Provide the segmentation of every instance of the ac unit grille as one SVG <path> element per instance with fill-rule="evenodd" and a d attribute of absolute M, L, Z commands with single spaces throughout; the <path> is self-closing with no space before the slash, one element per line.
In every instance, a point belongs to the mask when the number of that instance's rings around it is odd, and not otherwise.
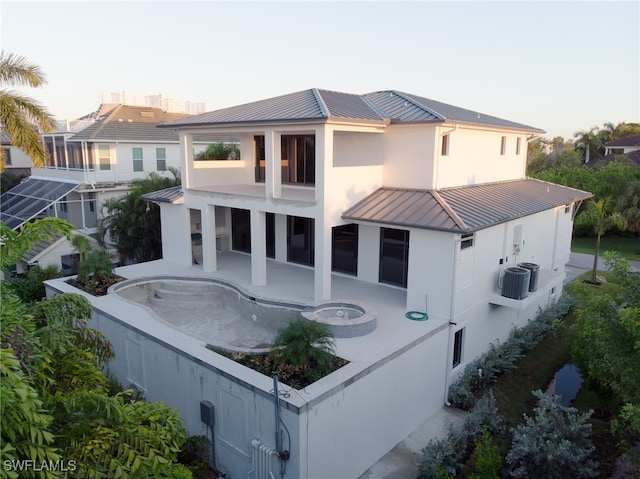
<path fill-rule="evenodd" d="M 531 272 L 527 269 L 518 267 L 512 267 L 505 270 L 502 289 L 502 296 L 509 298 L 518 300 L 526 298 L 528 296 L 530 277 Z"/>

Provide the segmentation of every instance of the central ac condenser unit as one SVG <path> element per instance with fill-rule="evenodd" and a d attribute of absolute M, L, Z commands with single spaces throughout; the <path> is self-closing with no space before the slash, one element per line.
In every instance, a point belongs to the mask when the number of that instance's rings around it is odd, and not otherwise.
<path fill-rule="evenodd" d="M 504 275 L 502 289 L 502 296 L 509 298 L 518 300 L 526 298 L 528 296 L 531 270 L 518 267 L 506 268 Z"/>

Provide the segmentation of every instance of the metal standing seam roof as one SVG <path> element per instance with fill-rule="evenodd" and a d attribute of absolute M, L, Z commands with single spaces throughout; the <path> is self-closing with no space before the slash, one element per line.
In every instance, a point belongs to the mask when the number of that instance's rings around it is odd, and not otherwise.
<path fill-rule="evenodd" d="M 182 198 L 184 194 L 181 185 L 176 186 L 148 193 L 141 195 L 141 199 L 147 201 L 165 203 L 173 203 L 177 200 Z"/>
<path fill-rule="evenodd" d="M 313 120 L 324 121 L 330 118 L 359 120 L 364 122 L 377 121 L 381 123 L 396 122 L 438 122 L 453 121 L 522 130 L 539 133 L 544 131 L 533 127 L 417 96 L 393 90 L 375 92 L 362 95 L 345 93 L 314 88 L 271 98 L 166 122 L 158 126 L 162 128 L 173 128 L 185 126 L 224 126 L 232 124 Z"/>
<path fill-rule="evenodd" d="M 440 190 L 415 190 L 382 187 L 343 213 L 343 220 L 371 222 L 399 226 L 444 231 L 456 233 L 468 233 L 577 201 L 581 201 L 592 197 L 592 193 L 534 179 L 525 179 L 496 183 L 459 187 Z"/>
<path fill-rule="evenodd" d="M 57 202 L 79 186 L 75 183 L 40 179 L 32 177 L 3 194 L 0 198 L 0 218 L 4 225 L 14 230 L 18 228 L 28 221 L 35 218 L 52 205 Z"/>

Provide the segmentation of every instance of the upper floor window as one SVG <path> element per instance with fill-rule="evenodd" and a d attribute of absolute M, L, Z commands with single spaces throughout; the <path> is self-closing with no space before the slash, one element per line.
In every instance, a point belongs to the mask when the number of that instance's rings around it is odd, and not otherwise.
<path fill-rule="evenodd" d="M 506 136 L 502 136 L 501 139 L 501 148 L 500 153 L 501 155 L 505 155 L 506 151 Z"/>
<path fill-rule="evenodd" d="M 142 148 L 134 147 L 133 149 L 132 147 L 133 169 L 134 172 L 139 172 L 143 171 L 143 155 Z"/>
<path fill-rule="evenodd" d="M 306 185 L 315 185 L 315 135 L 284 135 L 281 137 L 282 155 L 282 182 L 286 183 Z"/>
<path fill-rule="evenodd" d="M 4 159 L 6 165 L 11 165 L 11 153 L 10 148 L 2 148 L 2 151 Z"/>
<path fill-rule="evenodd" d="M 255 182 L 265 182 L 265 163 L 266 159 L 265 154 L 265 135 L 254 135 L 255 155 Z"/>
<path fill-rule="evenodd" d="M 164 171 L 167 169 L 166 166 L 166 152 L 165 148 L 156 148 L 156 154 L 157 170 L 160 171 Z"/>
<path fill-rule="evenodd" d="M 111 166 L 110 145 L 98 145 L 98 161 L 100 170 L 111 170 Z"/>
<path fill-rule="evenodd" d="M 516 155 L 520 155 L 521 147 L 521 139 L 519 136 L 516 141 Z"/>
<path fill-rule="evenodd" d="M 442 137 L 441 154 L 443 156 L 448 156 L 449 154 L 449 142 L 450 136 L 451 135 L 447 134 Z"/>

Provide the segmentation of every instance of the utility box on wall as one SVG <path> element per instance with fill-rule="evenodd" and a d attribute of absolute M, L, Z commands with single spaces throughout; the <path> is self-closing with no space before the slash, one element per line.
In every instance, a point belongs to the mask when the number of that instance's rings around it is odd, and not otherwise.
<path fill-rule="evenodd" d="M 525 238 L 524 224 L 516 224 L 514 227 L 514 236 L 513 241 L 514 245 L 518 246 L 522 246 L 524 244 Z"/>
<path fill-rule="evenodd" d="M 210 401 L 204 400 L 200 402 L 200 406 L 201 420 L 203 423 L 212 427 L 215 425 L 215 407 Z"/>

